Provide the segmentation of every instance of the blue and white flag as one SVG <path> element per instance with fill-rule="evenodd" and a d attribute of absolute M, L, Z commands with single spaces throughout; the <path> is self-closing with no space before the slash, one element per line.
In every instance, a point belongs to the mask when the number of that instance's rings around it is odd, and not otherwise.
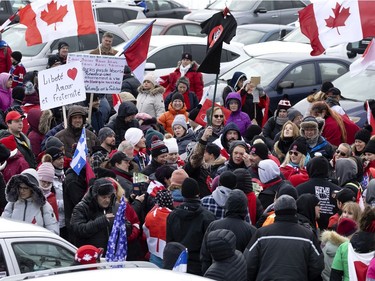
<path fill-rule="evenodd" d="M 88 152 L 87 144 L 86 141 L 86 137 L 85 128 L 83 128 L 82 131 L 80 138 L 78 142 L 71 162 L 70 165 L 77 175 L 79 175 L 82 169 L 86 164 L 86 159 Z"/>
<path fill-rule="evenodd" d="M 188 252 L 188 251 L 186 248 L 184 251 L 182 251 L 177 260 L 172 270 L 175 271 L 179 272 L 183 272 L 186 273 L 187 271 Z"/>
<path fill-rule="evenodd" d="M 124 195 L 121 199 L 121 202 L 115 217 L 111 233 L 108 242 L 107 246 L 106 261 L 109 262 L 114 262 L 125 261 L 127 256 L 127 245 L 126 224 L 126 220 L 125 216 L 126 208 L 126 203 Z"/>

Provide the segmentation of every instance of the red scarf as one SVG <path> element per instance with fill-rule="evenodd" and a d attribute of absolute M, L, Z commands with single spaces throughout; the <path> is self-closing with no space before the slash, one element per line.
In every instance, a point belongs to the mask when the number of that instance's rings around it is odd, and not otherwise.
<path fill-rule="evenodd" d="M 263 190 L 265 190 L 270 187 L 276 184 L 281 182 L 283 180 L 280 178 L 276 180 L 272 180 L 271 182 L 266 183 L 262 183 Z"/>
<path fill-rule="evenodd" d="M 251 224 L 254 225 L 256 224 L 256 200 L 257 198 L 254 192 L 249 192 L 251 193 L 246 194 L 248 201 L 248 208 L 251 221 Z"/>
<path fill-rule="evenodd" d="M 183 93 L 184 101 L 186 107 L 188 111 L 189 110 L 191 109 L 190 105 L 189 92 L 190 91 L 185 91 L 187 92 Z"/>

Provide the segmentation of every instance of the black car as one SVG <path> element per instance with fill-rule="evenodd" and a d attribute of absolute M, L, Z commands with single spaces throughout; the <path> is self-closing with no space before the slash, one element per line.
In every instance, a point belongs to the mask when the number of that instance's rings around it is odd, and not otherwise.
<path fill-rule="evenodd" d="M 185 15 L 190 13 L 191 11 L 186 7 L 174 1 L 170 0 L 146 0 L 147 6 L 148 11 L 146 13 L 146 17 L 153 18 L 160 18 L 158 17 L 167 18 L 171 18 L 182 19 Z"/>

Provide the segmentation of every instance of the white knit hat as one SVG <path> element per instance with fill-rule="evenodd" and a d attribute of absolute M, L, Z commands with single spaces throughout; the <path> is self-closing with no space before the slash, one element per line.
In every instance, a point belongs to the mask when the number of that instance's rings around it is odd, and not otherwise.
<path fill-rule="evenodd" d="M 179 149 L 178 150 L 177 140 L 174 138 L 171 138 L 167 139 L 163 139 L 164 143 L 168 148 L 169 153 L 178 153 Z"/>
<path fill-rule="evenodd" d="M 141 129 L 137 128 L 129 128 L 126 132 L 124 138 L 125 136 L 125 140 L 129 141 L 133 146 L 136 146 L 141 139 L 144 135 L 143 131 Z"/>

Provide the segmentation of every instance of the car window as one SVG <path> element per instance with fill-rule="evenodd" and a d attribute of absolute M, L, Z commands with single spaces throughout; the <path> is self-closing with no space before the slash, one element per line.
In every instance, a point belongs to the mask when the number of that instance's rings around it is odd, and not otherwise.
<path fill-rule="evenodd" d="M 307 63 L 309 64 L 305 64 L 299 65 L 292 69 L 282 80 L 285 81 L 293 81 L 294 83 L 294 87 L 299 87 L 315 85 L 316 81 L 315 68 L 313 63 Z"/>
<path fill-rule="evenodd" d="M 336 63 L 321 62 L 323 63 L 319 63 L 319 66 L 322 78 L 322 81 L 332 81 L 339 77 L 347 72 L 348 72 L 348 68 L 344 65 Z"/>
<path fill-rule="evenodd" d="M 183 26 L 181 25 L 175 25 L 177 26 L 173 26 L 166 31 L 165 35 L 185 35 L 184 33 Z"/>
<path fill-rule="evenodd" d="M 181 45 L 179 46 L 174 46 L 168 47 L 154 54 L 148 58 L 147 62 L 155 64 L 157 69 L 162 68 L 175 68 L 177 64 L 177 63 L 181 58 L 181 56 L 184 51 L 183 46 Z"/>
<path fill-rule="evenodd" d="M 237 29 L 235 38 L 234 36 L 232 40 L 232 41 L 241 43 L 245 45 L 251 45 L 249 44 L 259 43 L 262 38 L 265 34 L 265 32 L 256 30 L 241 29 Z"/>
<path fill-rule="evenodd" d="M 191 51 L 190 51 L 193 57 L 193 60 L 200 64 L 202 63 L 206 55 L 207 46 L 205 45 L 197 44 L 193 44 L 188 46 L 191 48 Z M 185 50 L 188 51 L 189 53 L 189 50 Z"/>
<path fill-rule="evenodd" d="M 218 0 L 216 1 L 215 1 L 207 7 L 208 9 L 213 10 L 220 10 L 224 8 L 226 5 L 230 10 L 231 11 L 242 11 L 251 10 L 252 8 L 256 3 L 256 1 L 242 0 L 235 0 L 231 1 L 225 0 Z M 268 1 L 270 0 L 265 0 Z"/>
<path fill-rule="evenodd" d="M 289 9 L 293 8 L 293 4 L 292 1 L 288 0 L 284 0 L 282 1 L 275 1 L 275 9 L 278 10 Z"/>
<path fill-rule="evenodd" d="M 276 32 L 275 32 L 271 35 L 268 37 L 266 41 L 274 41 L 279 39 L 280 37 L 280 32 L 278 31 Z"/>
<path fill-rule="evenodd" d="M 125 9 L 124 8 L 123 12 L 125 15 L 122 22 L 119 23 L 123 23 L 129 20 L 136 19 L 138 14 L 138 11 L 135 10 Z"/>
<path fill-rule="evenodd" d="M 67 250 L 59 245 L 50 243 L 42 242 L 36 242 L 32 241 L 30 242 L 16 243 L 12 243 L 12 247 L 21 273 L 24 273 L 37 271 L 50 269 L 60 267 L 64 267 L 71 266 L 74 259 L 74 253 Z"/>
<path fill-rule="evenodd" d="M 172 9 L 171 8 L 171 6 L 169 2 L 161 0 L 158 0 L 159 11 L 168 10 Z"/>
<path fill-rule="evenodd" d="M 274 4 L 274 2 L 272 1 L 267 0 L 263 0 L 258 6 L 258 8 L 264 8 L 268 11 L 271 11 L 275 9 Z"/>
<path fill-rule="evenodd" d="M 228 50 L 222 49 L 221 58 L 221 62 L 229 62 L 234 60 L 238 58 L 239 56 L 239 55 L 235 53 Z"/>
<path fill-rule="evenodd" d="M 6 262 L 5 258 L 1 245 L 0 246 L 0 279 L 4 277 L 9 275 Z"/>
<path fill-rule="evenodd" d="M 185 26 L 187 33 L 188 36 L 194 36 L 205 37 L 206 35 L 201 33 L 201 27 L 198 25 L 190 24 L 186 24 Z"/>
<path fill-rule="evenodd" d="M 114 24 L 118 24 L 123 23 L 127 20 L 124 19 L 124 14 L 122 9 L 108 8 L 97 8 L 97 13 L 98 21 L 114 23 Z"/>
<path fill-rule="evenodd" d="M 147 7 L 150 12 L 155 11 L 155 6 L 153 2 L 154 1 L 146 1 L 147 5 Z"/>
<path fill-rule="evenodd" d="M 298 0 L 292 0 L 293 6 L 296 8 L 304 8 L 306 6 L 302 1 Z"/>

